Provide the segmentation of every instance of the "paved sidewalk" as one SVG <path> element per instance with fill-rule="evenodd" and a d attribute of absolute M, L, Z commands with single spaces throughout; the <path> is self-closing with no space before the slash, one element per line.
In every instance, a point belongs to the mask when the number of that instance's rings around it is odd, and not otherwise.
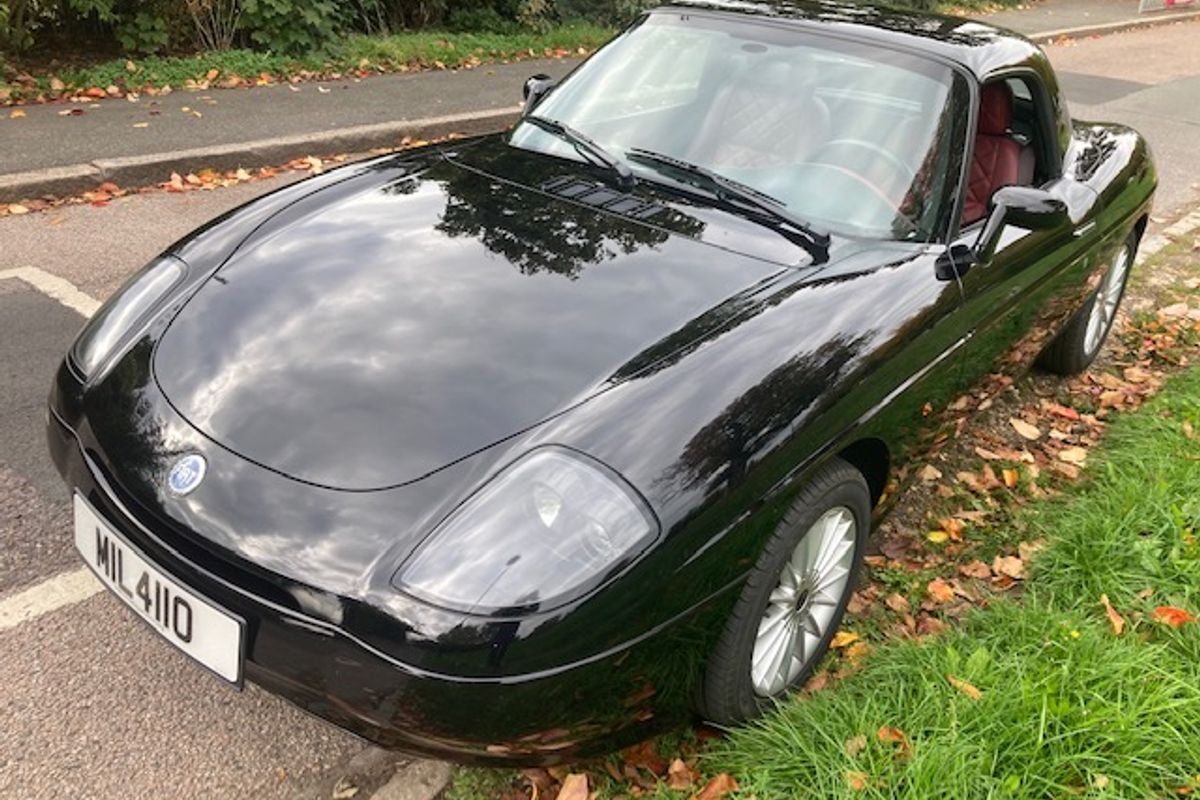
<path fill-rule="evenodd" d="M 1176 18 L 1196 15 L 1200 10 L 1200 5 L 1180 6 L 1170 10 L 1138 14 L 1138 0 L 1041 0 L 1017 9 L 999 11 L 986 17 L 988 22 L 1017 31 L 1034 38 L 1044 39 L 1071 31 L 1095 29 L 1098 33 L 1109 27 L 1120 28 L 1129 25 L 1166 21 Z"/>

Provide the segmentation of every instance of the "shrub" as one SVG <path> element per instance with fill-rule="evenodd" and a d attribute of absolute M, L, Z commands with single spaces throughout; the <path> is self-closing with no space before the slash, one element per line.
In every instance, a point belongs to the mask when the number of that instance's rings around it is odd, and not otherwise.
<path fill-rule="evenodd" d="M 338 4 L 332 0 L 242 0 L 243 12 L 241 18 L 242 25 L 251 42 L 271 52 L 293 54 L 322 50 L 338 36 L 341 27 Z"/>

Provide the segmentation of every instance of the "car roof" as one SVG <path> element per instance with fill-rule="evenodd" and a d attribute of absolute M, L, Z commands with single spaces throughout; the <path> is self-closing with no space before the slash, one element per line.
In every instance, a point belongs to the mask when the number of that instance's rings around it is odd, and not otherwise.
<path fill-rule="evenodd" d="M 1019 34 L 978 21 L 957 17 L 835 0 L 675 0 L 655 11 L 701 10 L 735 15 L 761 17 L 811 31 L 827 31 L 869 42 L 925 52 L 956 63 L 979 79 L 1005 67 L 1044 63 L 1045 57 L 1037 46 Z"/>

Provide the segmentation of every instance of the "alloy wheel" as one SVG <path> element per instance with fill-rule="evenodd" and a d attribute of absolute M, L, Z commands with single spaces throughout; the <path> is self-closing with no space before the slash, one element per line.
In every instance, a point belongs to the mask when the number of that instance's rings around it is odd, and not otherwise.
<path fill-rule="evenodd" d="M 1122 296 L 1131 261 L 1131 249 L 1125 245 L 1117 254 L 1098 288 L 1089 318 L 1084 341 L 1087 354 L 1093 355 L 1098 351 L 1114 321 L 1118 306 Z"/>
<path fill-rule="evenodd" d="M 751 680 L 755 693 L 764 697 L 775 696 L 795 680 L 812 660 L 835 617 L 852 575 L 857 535 L 857 524 L 851 510 L 843 506 L 837 506 L 826 511 L 811 527 L 797 545 L 783 569 L 776 587 L 772 592 L 758 628 L 751 657 Z"/>

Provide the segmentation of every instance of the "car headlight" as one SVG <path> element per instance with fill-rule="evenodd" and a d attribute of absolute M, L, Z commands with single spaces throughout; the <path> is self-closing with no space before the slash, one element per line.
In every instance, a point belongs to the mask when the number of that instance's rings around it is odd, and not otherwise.
<path fill-rule="evenodd" d="M 164 256 L 155 259 L 137 273 L 101 307 L 85 326 L 72 346 L 70 354 L 73 365 L 88 379 L 94 377 L 101 366 L 125 344 L 131 332 L 167 293 L 183 279 L 187 270 L 186 263 L 172 256 Z"/>
<path fill-rule="evenodd" d="M 553 608 L 586 593 L 628 566 L 658 534 L 658 522 L 644 500 L 615 472 L 591 458 L 567 448 L 550 446 L 536 449 L 503 470 L 455 510 L 434 530 L 397 574 L 394 582 L 400 590 L 437 606 L 478 614 L 512 614 Z"/>

